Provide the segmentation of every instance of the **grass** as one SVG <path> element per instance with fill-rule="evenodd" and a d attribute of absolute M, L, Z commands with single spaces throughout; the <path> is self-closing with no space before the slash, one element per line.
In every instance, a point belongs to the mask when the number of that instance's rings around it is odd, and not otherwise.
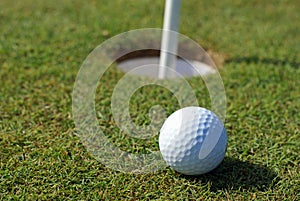
<path fill-rule="evenodd" d="M 211 51 L 227 56 L 220 71 L 225 86 L 227 98 L 227 111 L 226 126 L 229 138 L 229 143 L 226 158 L 219 168 L 208 174 L 197 177 L 189 177 L 181 175 L 168 168 L 152 174 L 138 175 L 121 173 L 107 168 L 90 155 L 75 134 L 71 108 L 71 96 L 76 76 L 81 64 L 89 53 L 99 44 L 112 36 L 131 29 L 162 26 L 163 1 L 106 1 L 55 0 L 51 1 L 15 1 L 1 0 L 0 5 L 0 138 L 0 200 L 68 199 L 83 200 L 94 199 L 121 200 L 154 200 L 300 200 L 300 159 L 299 154 L 300 120 L 300 81 L 299 54 L 300 50 L 299 1 L 293 0 L 279 1 L 275 0 L 259 1 L 201 1 L 191 0 L 182 2 L 181 32 Z M 132 114 L 137 123 L 141 124 L 148 121 L 147 112 L 152 106 L 152 102 L 165 104 L 169 113 L 179 108 L 169 93 L 160 89 L 148 87 L 137 91 L 131 102 Z M 118 129 L 105 120 L 101 124 L 111 138 L 125 150 L 144 151 L 143 146 L 157 150 L 157 138 L 153 138 L 149 143 L 134 140 L 117 135 Z M 105 75 L 103 81 L 108 87 L 99 89 L 97 109 L 110 117 L 110 95 L 114 86 L 121 74 L 115 70 Z M 207 107 L 209 100 L 204 86 L 194 87 L 200 103 Z M 198 78 L 189 80 L 192 86 L 197 86 L 199 82 Z M 139 102 L 139 97 L 147 98 L 152 101 Z M 155 96 L 157 89 L 161 92 L 162 96 Z"/>

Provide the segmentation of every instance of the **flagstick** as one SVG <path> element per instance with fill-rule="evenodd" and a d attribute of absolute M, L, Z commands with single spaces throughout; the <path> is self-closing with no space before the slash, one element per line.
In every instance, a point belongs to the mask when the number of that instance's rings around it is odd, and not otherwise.
<path fill-rule="evenodd" d="M 178 40 L 178 32 L 177 34 L 179 24 L 180 8 L 181 0 L 166 0 L 165 7 L 164 20 L 162 38 L 161 46 L 160 59 L 158 74 L 158 79 L 164 79 L 169 73 L 167 67 L 175 69 L 176 61 L 177 57 L 176 52 L 177 54 Z"/>

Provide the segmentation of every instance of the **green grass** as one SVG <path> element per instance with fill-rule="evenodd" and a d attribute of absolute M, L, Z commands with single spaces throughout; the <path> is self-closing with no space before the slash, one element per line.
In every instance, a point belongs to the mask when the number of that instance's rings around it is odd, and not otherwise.
<path fill-rule="evenodd" d="M 118 200 L 122 199 L 133 200 L 153 199 L 168 200 L 300 200 L 300 159 L 299 154 L 300 140 L 300 78 L 300 27 L 299 0 L 233 1 L 200 1 L 196 0 L 182 1 L 181 32 L 190 37 L 209 50 L 226 55 L 226 60 L 220 71 L 225 86 L 227 98 L 227 111 L 226 126 L 229 138 L 227 154 L 223 163 L 211 173 L 196 177 L 183 176 L 168 168 L 152 174 L 138 175 L 121 173 L 107 168 L 89 154 L 76 135 L 71 108 L 72 101 L 71 96 L 76 76 L 81 64 L 89 53 L 102 42 L 115 35 L 132 29 L 162 26 L 164 1 L 100 0 L 87 1 L 71 0 L 36 1 L 30 0 L 18 1 L 0 0 L 0 184 L 0 200 L 69 199 L 82 200 L 97 199 Z M 107 87 L 99 89 L 97 110 L 105 113 L 108 119 L 102 120 L 101 125 L 116 144 L 125 150 L 143 152 L 145 147 L 158 150 L 156 135 L 149 143 L 118 135 L 118 129 L 110 122 L 110 96 L 115 84 L 122 75 L 115 70 L 106 74 L 103 80 Z M 153 87 L 147 87 L 136 92 L 131 102 L 132 115 L 137 123 L 141 124 L 149 122 L 147 114 L 153 103 L 161 103 L 167 107 L 168 114 L 177 109 L 176 102 L 167 91 Z M 203 85 L 194 88 L 200 103 L 209 108 L 209 97 Z M 189 80 L 192 86 L 197 86 L 199 78 Z M 141 96 L 150 100 L 143 103 L 139 102 Z M 161 92 L 161 96 L 156 96 L 157 91 Z"/>

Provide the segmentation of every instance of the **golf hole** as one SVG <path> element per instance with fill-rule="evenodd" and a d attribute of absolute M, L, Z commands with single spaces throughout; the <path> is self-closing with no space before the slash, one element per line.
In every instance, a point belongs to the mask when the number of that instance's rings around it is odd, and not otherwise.
<path fill-rule="evenodd" d="M 147 50 L 140 50 L 129 53 L 117 59 L 116 63 L 119 69 L 125 73 L 129 72 L 134 69 L 141 66 L 149 65 L 152 67 L 142 71 L 132 71 L 132 74 L 154 78 L 158 77 L 159 64 L 160 58 L 160 50 L 145 49 Z M 208 55 L 196 55 L 192 54 L 184 48 L 178 50 L 182 53 L 179 55 L 184 55 L 184 59 L 178 56 L 177 57 L 174 69 L 177 73 L 176 74 L 168 75 L 168 78 L 175 78 L 179 75 L 184 77 L 188 77 L 203 76 L 215 73 L 217 72 L 215 66 L 211 63 Z"/>

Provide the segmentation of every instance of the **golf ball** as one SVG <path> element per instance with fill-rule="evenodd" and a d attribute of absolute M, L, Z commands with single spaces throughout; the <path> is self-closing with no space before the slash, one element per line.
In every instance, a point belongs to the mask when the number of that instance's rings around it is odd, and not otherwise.
<path fill-rule="evenodd" d="M 186 107 L 176 111 L 167 118 L 160 131 L 159 144 L 160 151 L 164 159 L 169 166 L 180 173 L 188 175 L 198 175 L 206 173 L 217 167 L 222 161 L 225 155 L 227 144 L 227 137 L 226 130 L 221 120 L 211 111 L 200 107 Z"/>

